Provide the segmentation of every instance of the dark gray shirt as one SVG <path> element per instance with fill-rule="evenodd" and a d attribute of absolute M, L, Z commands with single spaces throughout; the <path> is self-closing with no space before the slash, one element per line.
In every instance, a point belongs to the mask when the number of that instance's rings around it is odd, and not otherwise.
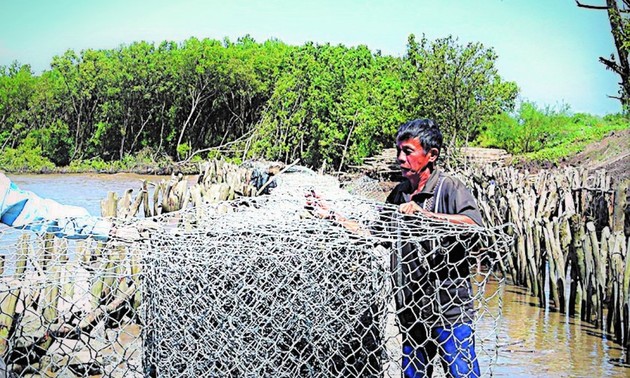
<path fill-rule="evenodd" d="M 406 240 L 398 246 L 399 251 L 395 251 L 392 260 L 392 270 L 398 278 L 397 287 L 397 302 L 401 322 L 410 326 L 421 320 L 430 326 L 471 322 L 474 318 L 473 301 L 469 279 L 470 265 L 467 258 L 469 252 L 459 243 L 452 245 L 447 254 L 432 253 L 428 255 L 429 268 L 423 267 L 419 260 L 418 256 L 429 251 L 430 247 L 419 245 L 411 240 Z M 481 227 L 482 218 L 473 196 L 461 181 L 435 169 L 422 191 L 410 198 L 413 189 L 409 181 L 405 180 L 393 189 L 385 202 L 398 205 L 412 200 L 425 209 L 439 213 L 466 215 Z M 449 243 L 446 237 L 441 243 Z"/>

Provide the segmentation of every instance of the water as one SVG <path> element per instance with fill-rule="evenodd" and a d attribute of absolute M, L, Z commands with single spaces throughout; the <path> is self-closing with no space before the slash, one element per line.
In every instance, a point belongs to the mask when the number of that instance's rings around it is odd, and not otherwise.
<path fill-rule="evenodd" d="M 100 201 L 106 198 L 109 191 L 117 192 L 120 198 L 127 189 L 133 189 L 134 196 L 142 187 L 141 180 L 145 179 L 157 184 L 163 179 L 169 180 L 170 176 L 141 175 L 125 173 L 117 174 L 61 174 L 39 175 L 17 175 L 7 174 L 21 189 L 30 190 L 45 198 L 53 199 L 64 204 L 79 206 L 86 208 L 91 215 L 101 216 Z"/>
<path fill-rule="evenodd" d="M 507 285 L 503 298 L 503 318 L 499 332 L 499 357 L 494 369 L 494 376 L 499 377 L 630 377 L 630 367 L 621 363 L 624 356 L 621 347 L 610 340 L 610 337 L 592 325 L 566 315 L 550 311 L 537 306 L 537 299 L 527 294 L 524 289 Z M 54 175 L 7 175 L 22 188 L 34 191 L 41 196 L 57 200 L 62 203 L 85 207 L 93 215 L 100 215 L 100 201 L 106 197 L 108 192 L 113 191 L 121 196 L 129 187 L 136 193 L 141 187 L 141 180 L 146 179 L 155 183 L 166 177 L 129 174 L 106 175 L 102 174 L 56 174 Z"/>
<path fill-rule="evenodd" d="M 623 352 L 620 346 L 612 342 L 609 337 L 592 325 L 569 316 L 538 307 L 537 299 L 527 294 L 525 289 L 507 285 L 504 295 L 503 312 L 503 323 L 499 332 L 501 345 L 498 362 L 495 372 L 497 377 L 630 377 L 630 367 L 622 365 Z"/>

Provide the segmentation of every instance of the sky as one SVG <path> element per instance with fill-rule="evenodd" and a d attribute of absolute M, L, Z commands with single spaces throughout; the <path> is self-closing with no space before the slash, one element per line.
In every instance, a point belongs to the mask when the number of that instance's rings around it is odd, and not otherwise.
<path fill-rule="evenodd" d="M 62 54 L 67 50 L 111 48 L 141 40 L 158 43 L 166 40 L 180 42 L 191 37 L 234 40 L 249 33 L 259 43 L 273 37 L 291 45 L 300 45 L 308 41 L 354 46 L 362 44 L 388 55 L 404 56 L 408 34 L 425 35 L 430 41 L 452 35 L 461 43 L 478 42 L 494 49 L 498 56 L 497 67 L 502 78 L 516 82 L 521 90 L 521 100 L 534 101 L 539 107 L 568 105 L 572 111 L 603 115 L 621 111 L 620 102 L 607 96 L 617 95 L 619 78 L 597 61 L 600 56 L 609 57 L 615 50 L 606 12 L 578 8 L 572 0 L 240 0 L 0 0 L 0 65 L 8 65 L 15 61 L 30 65 L 37 74 L 49 69 L 53 56 Z M 583 0 L 591 4 L 604 4 L 604 0 Z"/>

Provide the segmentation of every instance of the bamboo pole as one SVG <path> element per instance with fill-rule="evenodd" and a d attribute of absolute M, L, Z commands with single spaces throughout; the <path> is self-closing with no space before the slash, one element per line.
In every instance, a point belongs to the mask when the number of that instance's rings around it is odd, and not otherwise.
<path fill-rule="evenodd" d="M 512 220 L 516 227 L 516 255 L 517 259 L 516 262 L 517 266 L 516 269 L 517 273 L 516 277 L 517 283 L 522 285 L 526 279 L 526 266 L 525 268 L 526 260 L 525 251 L 522 228 L 522 220 L 518 203 L 516 196 L 511 191 L 506 193 Z"/>
<path fill-rule="evenodd" d="M 142 302 L 142 294 L 140 290 L 139 291 L 140 286 L 141 260 L 140 253 L 141 251 L 139 249 L 133 248 L 130 253 L 131 259 L 131 263 L 130 272 L 132 281 L 134 286 L 138 289 L 134 295 L 132 305 L 133 309 L 137 310 L 140 306 Z"/>
<path fill-rule="evenodd" d="M 537 276 L 537 285 L 539 289 L 539 302 L 541 306 L 544 306 L 547 300 L 545 290 L 545 274 L 546 276 L 544 261 L 542 252 L 541 243 L 543 233 L 542 228 L 540 222 L 535 222 L 532 229 L 533 233 L 533 243 L 534 253 L 535 267 L 538 273 Z"/>
<path fill-rule="evenodd" d="M 153 195 L 153 215 L 157 216 L 161 214 L 161 208 L 159 205 L 159 199 L 160 193 L 163 193 L 166 185 L 166 183 L 164 179 L 162 179 L 159 183 L 155 185 L 155 187 Z"/>
<path fill-rule="evenodd" d="M 554 258 L 553 245 L 552 247 L 553 239 L 553 232 L 549 229 L 551 229 L 549 221 L 545 219 L 543 229 L 545 249 L 545 255 L 548 266 L 549 281 L 550 287 L 549 291 L 554 304 L 555 308 L 560 309 L 560 299 L 558 293 L 558 282 L 556 262 Z"/>
<path fill-rule="evenodd" d="M 63 337 L 69 337 L 80 333 L 81 332 L 85 332 L 99 321 L 112 313 L 129 300 L 132 295 L 137 291 L 137 287 L 133 284 L 131 284 L 123 291 L 118 291 L 112 301 L 108 304 L 99 306 L 82 318 L 78 325 L 74 326 L 63 323 L 58 323 L 51 326 L 50 331 L 51 335 L 58 338 Z"/>
<path fill-rule="evenodd" d="M 101 201 L 101 215 L 104 217 L 115 217 L 118 212 L 118 195 L 114 192 L 109 192 L 106 199 Z"/>
<path fill-rule="evenodd" d="M 562 251 L 560 236 L 560 220 L 554 216 L 551 223 L 548 222 L 549 232 L 552 236 L 550 242 L 552 249 L 552 253 L 555 263 L 557 278 L 557 286 L 559 302 L 559 309 L 563 314 L 566 310 L 566 300 L 565 296 L 566 278 L 566 264 L 563 252 Z"/>
<path fill-rule="evenodd" d="M 131 218 L 136 217 L 143 202 L 144 198 L 144 189 L 141 189 L 141 190 L 135 198 L 134 200 L 129 207 L 129 209 L 126 215 L 126 218 Z"/>
<path fill-rule="evenodd" d="M 584 288 L 585 308 L 582 314 L 583 320 L 591 322 L 594 304 L 593 301 L 594 300 L 593 293 L 593 287 L 596 286 L 595 279 L 595 266 L 593 252 L 592 240 L 586 232 L 584 235 L 584 254 L 586 269 L 586 275 L 584 283 Z"/>
<path fill-rule="evenodd" d="M 608 310 L 607 331 L 611 332 L 615 335 L 615 339 L 620 345 L 623 342 L 622 319 L 624 299 L 623 294 L 624 266 L 624 257 L 627 255 L 624 249 L 625 243 L 623 232 L 614 232 L 611 236 L 609 245 L 612 245 L 610 252 L 610 275 L 609 280 L 611 288 L 611 292 Z"/>
<path fill-rule="evenodd" d="M 92 311 L 93 311 L 101 305 L 101 301 L 103 297 L 103 291 L 105 284 L 105 279 L 109 264 L 108 254 L 104 254 L 102 261 L 98 262 L 98 267 L 93 273 L 92 278 L 91 276 L 92 282 L 90 288 L 90 307 Z"/>
<path fill-rule="evenodd" d="M 525 231 L 524 236 L 526 240 L 526 244 L 525 247 L 527 260 L 529 268 L 528 271 L 529 272 L 528 276 L 531 286 L 532 295 L 537 297 L 539 292 L 538 277 L 538 268 L 535 260 L 534 239 L 531 221 L 525 221 Z"/>
<path fill-rule="evenodd" d="M 576 287 L 575 300 L 573 304 L 576 315 L 581 315 L 579 318 L 584 319 L 584 312 L 586 297 L 585 293 L 588 282 L 588 273 L 586 261 L 585 242 L 584 230 L 582 221 L 576 213 L 570 219 L 571 228 L 573 237 L 572 242 L 572 249 L 575 254 L 575 260 L 576 276 L 578 280 Z"/>
<path fill-rule="evenodd" d="M 133 189 L 127 189 L 120 200 L 118 201 L 117 212 L 115 215 L 117 218 L 124 219 L 128 218 L 132 201 L 132 195 Z"/>
<path fill-rule="evenodd" d="M 60 290 L 62 268 L 59 263 L 59 257 L 64 253 L 53 240 L 50 247 L 45 250 L 45 253 L 48 257 L 45 268 L 46 273 L 45 284 L 39 299 L 38 308 L 41 312 L 43 324 L 47 327 L 51 324 L 55 323 L 58 317 L 58 306 Z M 43 351 L 47 351 L 52 344 L 53 339 L 49 337 L 45 337 L 38 345 L 38 348 Z"/>
<path fill-rule="evenodd" d="M 587 201 L 588 191 L 581 189 L 579 190 L 580 196 L 580 212 L 584 214 L 586 207 L 587 209 Z M 588 178 L 589 173 L 587 170 L 583 169 L 581 171 L 582 176 L 581 177 L 581 183 L 580 188 L 583 188 L 588 187 Z"/>
<path fill-rule="evenodd" d="M 195 210 L 196 217 L 198 222 L 202 217 L 202 204 L 203 206 L 202 190 L 203 190 L 200 184 L 195 184 L 190 190 L 190 194 Z"/>
<path fill-rule="evenodd" d="M 103 271 L 101 294 L 100 295 L 100 303 L 107 303 L 111 300 L 111 296 L 115 293 L 119 282 L 117 278 L 120 277 L 119 267 L 121 266 L 121 254 L 124 254 L 124 247 L 117 246 L 106 255 L 107 262 Z"/>
<path fill-rule="evenodd" d="M 599 269 L 600 277 L 602 281 L 602 323 L 605 327 L 605 329 L 610 329 L 612 320 L 611 318 L 615 314 L 607 313 L 605 319 L 604 318 L 603 308 L 611 306 L 611 302 L 614 302 L 613 293 L 614 289 L 612 280 L 613 270 L 611 255 L 613 246 L 610 246 L 611 233 L 609 227 L 604 227 L 599 237 L 600 243 L 600 257 L 604 262 L 604 266 Z"/>
<path fill-rule="evenodd" d="M 627 206 L 627 198 L 628 188 L 630 184 L 630 179 L 624 181 L 614 190 L 614 194 L 613 221 L 611 224 L 613 233 L 622 232 L 624 231 L 625 221 L 625 210 Z"/>

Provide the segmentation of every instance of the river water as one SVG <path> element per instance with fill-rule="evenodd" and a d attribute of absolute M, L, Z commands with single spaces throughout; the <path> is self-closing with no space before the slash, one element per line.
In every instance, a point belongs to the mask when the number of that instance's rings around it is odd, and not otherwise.
<path fill-rule="evenodd" d="M 592 325 L 571 317 L 539 307 L 536 298 L 530 296 L 524 289 L 507 285 L 504 291 L 503 300 L 503 315 L 499 332 L 499 354 L 497 362 L 493 370 L 496 377 L 630 377 L 630 367 L 622 363 L 624 355 L 620 346 L 612 341 L 609 336 Z M 51 198 L 63 203 L 85 207 L 93 215 L 100 215 L 100 201 L 106 197 L 108 192 L 113 191 L 121 195 L 130 188 L 137 192 L 141 187 L 141 180 L 146 179 L 156 183 L 166 177 L 129 174 L 116 174 L 110 175 L 96 174 L 14 175 L 8 175 L 20 188 L 31 190 L 44 197 Z"/>

